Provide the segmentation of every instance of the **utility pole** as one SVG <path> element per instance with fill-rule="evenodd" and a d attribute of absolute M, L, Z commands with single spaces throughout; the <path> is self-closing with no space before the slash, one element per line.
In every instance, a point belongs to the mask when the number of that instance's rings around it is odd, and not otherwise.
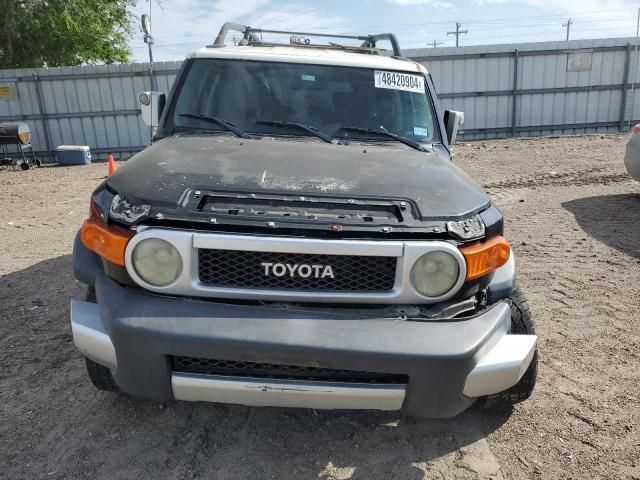
<path fill-rule="evenodd" d="M 570 17 L 567 21 L 567 23 L 563 24 L 562 25 L 563 28 L 566 28 L 566 40 L 569 41 L 570 37 L 570 29 L 572 24 L 574 23 Z"/>
<path fill-rule="evenodd" d="M 455 35 L 456 37 L 456 47 L 460 46 L 459 45 L 459 39 L 460 35 L 467 34 L 469 30 L 460 30 L 461 26 L 461 24 L 456 22 L 456 28 L 455 32 L 447 32 L 447 35 Z"/>
<path fill-rule="evenodd" d="M 148 46 L 148 50 L 150 63 L 149 64 L 150 84 L 151 92 L 156 92 L 156 85 L 153 68 L 153 61 L 152 46 L 154 42 L 153 38 L 151 34 L 151 24 L 150 15 L 143 14 L 141 18 L 141 24 L 144 35 L 144 41 Z M 153 143 L 153 139 L 155 134 L 155 128 L 152 126 L 150 126 L 150 142 Z M 153 99 L 154 93 L 151 93 L 151 101 L 153 106 Z"/>
<path fill-rule="evenodd" d="M 153 70 L 153 61 L 152 46 L 154 42 L 153 38 L 151 34 L 151 27 L 150 16 L 144 13 L 141 18 L 142 27 L 144 34 L 144 42 L 148 45 L 148 49 L 150 64 L 149 63 L 150 80 L 151 90 L 155 92 L 155 80 Z"/>
<path fill-rule="evenodd" d="M 432 43 L 429 43 L 430 46 L 432 46 L 432 48 L 437 48 L 438 46 L 443 44 L 443 42 L 438 42 L 434 39 Z"/>

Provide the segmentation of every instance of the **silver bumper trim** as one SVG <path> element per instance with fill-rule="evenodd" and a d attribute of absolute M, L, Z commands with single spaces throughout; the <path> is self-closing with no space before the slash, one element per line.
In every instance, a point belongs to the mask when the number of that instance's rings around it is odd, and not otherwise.
<path fill-rule="evenodd" d="M 243 378 L 180 373 L 173 373 L 172 378 L 172 386 L 174 395 L 177 400 L 229 403 L 251 406 L 295 407 L 321 409 L 364 409 L 392 411 L 401 409 L 406 393 L 406 385 L 379 385 L 344 383 L 283 380 Z"/>
<path fill-rule="evenodd" d="M 71 323 L 73 340 L 76 347 L 80 350 L 83 355 L 96 362 L 113 370 L 117 369 L 117 360 L 114 346 L 109 336 L 101 317 L 98 305 L 94 303 L 72 300 L 71 305 Z"/>
<path fill-rule="evenodd" d="M 537 336 L 533 335 L 513 335 L 509 334 L 504 336 L 489 350 L 482 356 L 474 368 L 467 377 L 463 393 L 468 397 L 477 397 L 499 393 L 517 384 L 524 374 L 532 360 L 536 348 Z"/>
<path fill-rule="evenodd" d="M 125 262 L 128 273 L 139 286 L 154 293 L 187 296 L 233 299 L 246 299 L 289 302 L 310 301 L 320 303 L 366 303 L 411 305 L 420 304 L 434 304 L 448 300 L 456 294 L 464 283 L 466 275 L 466 262 L 461 252 L 456 246 L 444 241 L 378 241 L 307 239 L 291 237 L 277 237 L 207 233 L 198 233 L 175 229 L 151 227 L 139 231 L 128 243 L 125 253 Z M 295 253 L 306 253 L 363 256 L 389 256 L 398 258 L 394 287 L 386 292 L 328 292 L 208 286 L 200 281 L 198 270 L 198 252 L 199 248 L 225 249 L 262 252 Z M 172 244 L 181 255 L 184 267 L 182 272 L 172 284 L 160 287 L 145 282 L 137 273 L 133 264 L 133 251 L 140 242 L 149 238 L 160 238 Z M 454 256 L 459 264 L 459 277 L 452 289 L 439 297 L 425 297 L 413 288 L 410 276 L 412 267 L 419 257 L 431 251 L 445 251 Z"/>
<path fill-rule="evenodd" d="M 193 238 L 193 247 L 197 249 L 228 249 L 244 251 L 251 251 L 285 253 L 314 254 L 337 255 L 358 255 L 391 257 L 399 257 L 403 255 L 403 241 L 371 241 L 335 240 L 304 238 L 296 238 L 240 235 L 201 233 L 194 233 Z"/>

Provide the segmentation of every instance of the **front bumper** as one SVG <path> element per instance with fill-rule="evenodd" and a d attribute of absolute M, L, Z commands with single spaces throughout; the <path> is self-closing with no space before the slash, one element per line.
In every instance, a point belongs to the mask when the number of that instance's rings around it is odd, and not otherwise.
<path fill-rule="evenodd" d="M 83 354 L 113 371 L 115 382 L 127 394 L 160 401 L 190 400 L 291 407 L 402 410 L 411 415 L 430 417 L 448 417 L 458 414 L 472 404 L 476 397 L 499 392 L 516 384 L 530 363 L 536 344 L 536 336 L 510 335 L 510 309 L 506 303 L 499 302 L 481 314 L 462 320 L 423 322 L 341 316 L 321 309 L 282 309 L 263 306 L 246 306 L 157 296 L 120 286 L 102 273 L 94 278 L 98 304 L 73 301 L 70 313 L 74 342 Z M 241 378 L 177 373 L 172 371 L 171 356 L 210 358 L 272 364 L 294 365 L 407 375 L 407 385 L 382 385 Z"/>

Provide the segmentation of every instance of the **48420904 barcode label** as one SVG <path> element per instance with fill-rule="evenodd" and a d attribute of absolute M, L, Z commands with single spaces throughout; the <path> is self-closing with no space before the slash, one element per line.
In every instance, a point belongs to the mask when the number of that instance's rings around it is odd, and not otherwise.
<path fill-rule="evenodd" d="M 424 78 L 419 75 L 408 74 L 399 72 L 377 71 L 374 72 L 375 88 L 381 88 L 406 91 L 420 93 L 424 93 L 425 89 Z"/>

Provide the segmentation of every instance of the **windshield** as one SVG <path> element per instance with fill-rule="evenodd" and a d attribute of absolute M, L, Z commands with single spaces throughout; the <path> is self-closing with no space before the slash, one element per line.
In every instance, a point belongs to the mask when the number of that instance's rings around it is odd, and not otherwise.
<path fill-rule="evenodd" d="M 168 117 L 166 128 L 224 131 L 223 126 L 196 116 L 211 116 L 232 123 L 243 131 L 254 134 L 283 135 L 310 135 L 310 132 L 293 125 L 277 125 L 272 122 L 289 122 L 315 128 L 332 137 L 342 139 L 354 138 L 381 141 L 395 141 L 388 136 L 377 135 L 353 128 L 384 131 L 418 142 L 440 142 L 434 114 L 423 74 L 385 71 L 363 68 L 253 61 L 199 59 L 192 62 Z"/>

